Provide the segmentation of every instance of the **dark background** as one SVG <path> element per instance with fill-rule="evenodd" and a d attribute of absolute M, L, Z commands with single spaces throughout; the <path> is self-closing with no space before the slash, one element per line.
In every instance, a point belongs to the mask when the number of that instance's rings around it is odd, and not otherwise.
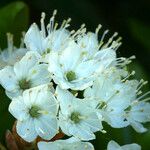
<path fill-rule="evenodd" d="M 129 66 L 130 70 L 134 69 L 136 72 L 136 77 L 139 79 L 143 78 L 146 80 L 150 81 L 150 0 L 25 0 L 18 3 L 14 0 L 0 0 L 0 44 L 2 48 L 6 47 L 6 39 L 4 35 L 7 31 L 14 33 L 16 46 L 18 44 L 18 40 L 20 37 L 20 32 L 27 29 L 31 23 L 35 22 L 39 24 L 40 20 L 41 12 L 46 12 L 47 16 L 46 22 L 48 22 L 51 15 L 54 9 L 58 9 L 58 13 L 56 19 L 60 24 L 63 19 L 72 18 L 72 21 L 70 29 L 77 29 L 82 23 L 86 24 L 88 30 L 95 31 L 95 29 L 99 23 L 103 25 L 103 27 L 100 33 L 102 34 L 104 30 L 109 29 L 110 31 L 108 37 L 112 35 L 115 31 L 119 32 L 119 35 L 123 38 L 122 42 L 123 42 L 122 46 L 118 49 L 118 56 L 123 56 L 128 57 L 135 54 L 137 59 Z M 105 149 L 106 145 L 109 140 L 113 139 L 122 144 L 133 142 L 138 142 L 143 146 L 143 150 L 150 150 L 150 133 L 148 132 L 144 134 L 138 134 L 129 127 L 125 129 L 112 129 L 107 126 L 106 125 L 106 129 L 108 129 L 108 133 L 104 135 L 100 133 L 97 134 L 97 140 L 93 141 L 96 148 L 96 150 Z M 9 114 L 4 111 L 8 108 L 9 100 L 6 100 L 6 103 L 2 102 L 2 106 L 0 108 L 0 112 L 5 116 L 0 119 L 1 128 L 0 135 L 0 141 L 3 141 L 3 137 L 6 126 L 9 129 L 13 120 Z M 4 91 L 1 89 L 1 99 L 7 99 L 4 95 Z M 149 86 L 146 86 L 145 90 L 150 90 Z M 5 120 L 9 119 L 9 123 Z M 13 2 L 17 3 L 9 4 Z M 13 5 L 9 6 L 6 5 Z"/>

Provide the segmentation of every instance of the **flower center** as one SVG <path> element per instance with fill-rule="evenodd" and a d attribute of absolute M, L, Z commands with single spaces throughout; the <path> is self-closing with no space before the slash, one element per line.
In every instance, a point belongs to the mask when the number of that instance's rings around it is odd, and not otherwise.
<path fill-rule="evenodd" d="M 33 106 L 29 109 L 29 113 L 32 118 L 36 118 L 40 117 L 41 114 L 39 112 L 41 109 L 37 106 L 33 105 L 35 106 Z"/>
<path fill-rule="evenodd" d="M 25 79 L 23 79 L 19 81 L 19 85 L 20 89 L 25 90 L 30 88 L 31 86 L 31 82 Z"/>
<path fill-rule="evenodd" d="M 80 119 L 81 114 L 78 112 L 72 112 L 70 118 L 75 124 L 77 124 L 81 121 L 81 117 Z"/>
<path fill-rule="evenodd" d="M 48 48 L 43 52 L 43 55 L 47 54 L 51 52 L 51 50 L 52 49 Z"/>
<path fill-rule="evenodd" d="M 76 75 L 75 72 L 71 71 L 69 71 L 66 73 L 66 77 L 69 82 L 75 80 L 76 79 Z"/>

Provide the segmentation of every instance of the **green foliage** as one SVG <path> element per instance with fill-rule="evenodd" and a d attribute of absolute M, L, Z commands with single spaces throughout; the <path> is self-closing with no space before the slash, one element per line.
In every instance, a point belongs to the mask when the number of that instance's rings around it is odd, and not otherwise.
<path fill-rule="evenodd" d="M 15 43 L 19 44 L 20 42 L 20 40 L 21 32 L 26 30 L 28 25 L 28 19 L 29 17 L 28 8 L 26 4 L 22 2 L 14 2 L 0 9 L 0 46 L 2 47 L 6 47 L 6 33 L 9 32 L 13 33 L 15 37 Z M 7 129 L 11 129 L 14 121 L 13 117 L 12 117 L 8 111 L 8 108 L 10 101 L 5 94 L 4 88 L 0 87 L 0 141 L 4 141 L 5 133 Z"/>
<path fill-rule="evenodd" d="M 149 49 L 149 54 L 150 52 L 150 27 L 146 25 L 142 22 L 138 20 L 134 19 L 133 18 L 130 22 L 129 26 L 130 28 L 131 33 L 134 38 L 135 39 L 146 48 Z"/>
<path fill-rule="evenodd" d="M 28 15 L 29 13 L 28 8 L 26 4 L 22 2 L 14 2 L 0 9 L 0 47 L 2 48 L 6 47 L 6 33 L 9 32 L 13 34 L 14 34 L 15 38 L 15 43 L 18 44 L 20 43 L 20 40 L 21 32 L 26 30 L 28 25 L 29 15 Z"/>
<path fill-rule="evenodd" d="M 10 101 L 5 94 L 4 89 L 3 91 L 2 87 L 0 87 L 0 141 L 4 142 L 5 134 L 5 133 L 7 129 L 11 129 L 14 122 L 14 120 L 10 113 L 8 112 L 8 108 Z"/>

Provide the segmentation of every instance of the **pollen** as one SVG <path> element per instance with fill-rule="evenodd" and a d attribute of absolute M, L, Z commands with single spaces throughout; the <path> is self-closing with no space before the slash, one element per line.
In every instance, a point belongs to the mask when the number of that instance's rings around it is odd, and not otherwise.
<path fill-rule="evenodd" d="M 20 89 L 25 90 L 31 88 L 31 82 L 30 81 L 26 79 L 23 79 L 19 81 L 19 85 Z"/>
<path fill-rule="evenodd" d="M 71 121 L 72 121 L 76 124 L 78 124 L 81 120 L 80 116 L 82 115 L 78 112 L 72 112 L 70 117 Z"/>
<path fill-rule="evenodd" d="M 41 113 L 38 112 L 41 110 L 38 106 L 33 105 L 35 106 L 33 106 L 29 109 L 29 113 L 32 118 L 36 118 L 40 117 Z"/>
<path fill-rule="evenodd" d="M 75 72 L 72 71 L 68 71 L 66 75 L 66 77 L 69 82 L 75 80 L 76 78 L 76 76 Z"/>

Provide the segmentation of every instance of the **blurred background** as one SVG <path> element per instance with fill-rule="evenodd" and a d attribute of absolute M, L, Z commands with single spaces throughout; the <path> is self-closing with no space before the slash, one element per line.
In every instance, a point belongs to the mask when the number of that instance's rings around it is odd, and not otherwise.
<path fill-rule="evenodd" d="M 46 12 L 47 16 L 46 21 L 47 23 L 54 9 L 58 9 L 58 13 L 56 17 L 56 21 L 60 22 L 64 19 L 71 17 L 72 21 L 70 29 L 77 29 L 82 23 L 86 24 L 88 30 L 95 31 L 95 29 L 99 23 L 103 25 L 103 28 L 100 33 L 102 34 L 104 30 L 109 29 L 110 31 L 108 37 L 117 31 L 122 38 L 123 38 L 122 43 L 123 42 L 122 46 L 118 49 L 118 56 L 128 57 L 132 55 L 136 55 L 136 58 L 130 66 L 129 64 L 129 69 L 136 71 L 136 77 L 139 79 L 143 78 L 144 79 L 150 81 L 150 0 L 78 0 L 80 1 L 74 0 L 24 0 L 20 1 L 10 0 L 0 0 L 0 46 L 2 49 L 6 47 L 6 32 L 10 32 L 14 34 L 15 41 L 15 45 L 19 45 L 22 30 L 23 31 L 27 31 L 28 27 L 35 21 L 38 25 L 40 21 L 41 12 Z M 106 125 L 104 126 L 108 132 L 107 134 L 97 133 L 97 140 L 92 141 L 94 145 L 96 150 L 104 150 L 109 140 L 114 140 L 120 144 L 124 144 L 136 142 L 143 146 L 143 150 L 150 150 L 150 131 L 146 132 L 148 133 L 140 134 L 136 133 L 133 129 L 129 127 L 124 129 L 113 129 Z M 0 142 L 4 143 L 4 136 L 6 129 L 11 129 L 14 120 L 8 112 L 7 109 L 10 101 L 8 99 L 5 95 L 3 90 L 1 87 L 0 92 Z M 150 86 L 146 85 L 144 90 L 150 90 Z M 145 126 L 150 127 L 150 125 L 148 124 Z"/>

